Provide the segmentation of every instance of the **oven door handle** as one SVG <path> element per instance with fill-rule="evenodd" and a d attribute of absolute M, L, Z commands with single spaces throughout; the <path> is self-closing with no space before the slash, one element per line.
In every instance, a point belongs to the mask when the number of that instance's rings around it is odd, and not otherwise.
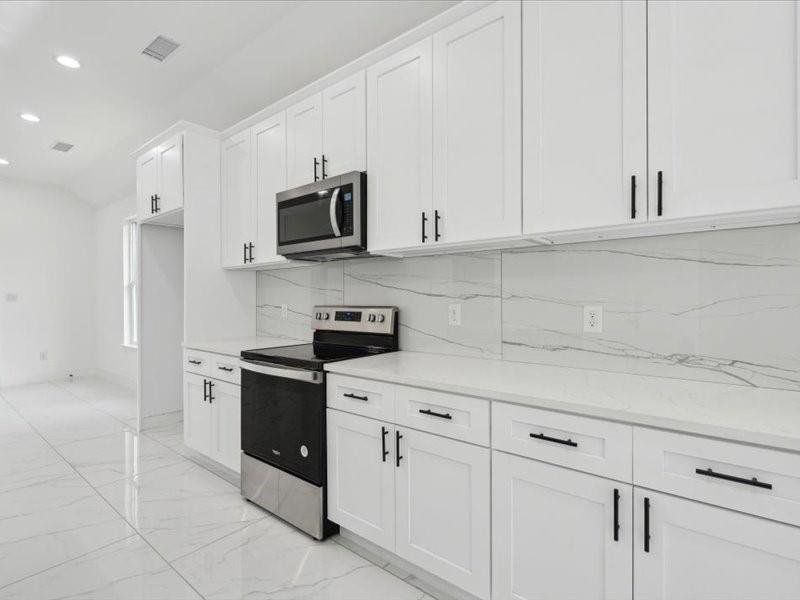
<path fill-rule="evenodd" d="M 240 360 L 240 367 L 241 369 L 261 374 L 290 379 L 316 384 L 323 384 L 323 377 L 321 372 L 309 370 L 290 368 L 262 363 L 257 363 L 244 360 Z"/>
<path fill-rule="evenodd" d="M 335 237 L 341 237 L 341 233 L 338 221 L 337 211 L 338 201 L 338 197 L 340 190 L 337 186 L 333 191 L 330 203 L 329 215 L 330 219 L 331 227 L 333 231 Z"/>

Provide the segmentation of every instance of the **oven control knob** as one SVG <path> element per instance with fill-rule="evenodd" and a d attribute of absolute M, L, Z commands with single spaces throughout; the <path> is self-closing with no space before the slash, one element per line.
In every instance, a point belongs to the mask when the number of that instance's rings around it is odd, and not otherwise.
<path fill-rule="evenodd" d="M 330 318 L 330 314 L 327 312 L 326 311 L 323 315 L 323 320 L 328 320 Z"/>
<path fill-rule="evenodd" d="M 385 315 L 381 314 L 379 314 L 377 320 L 380 324 L 381 323 L 385 322 L 386 318 Z"/>
<path fill-rule="evenodd" d="M 321 313 L 319 312 L 318 311 L 315 315 L 315 319 L 317 320 L 321 320 Z"/>
<path fill-rule="evenodd" d="M 369 314 L 368 319 L 369 322 L 375 322 L 376 320 L 376 316 L 373 314 Z"/>

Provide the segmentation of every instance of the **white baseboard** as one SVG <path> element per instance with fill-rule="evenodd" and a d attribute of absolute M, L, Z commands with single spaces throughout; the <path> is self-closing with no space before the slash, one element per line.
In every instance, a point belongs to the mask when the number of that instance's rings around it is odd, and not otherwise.
<path fill-rule="evenodd" d="M 409 562 L 393 553 L 361 537 L 349 530 L 341 528 L 340 533 L 335 539 L 338 543 L 400 578 L 438 600 L 479 600 L 478 598 L 442 579 Z"/>

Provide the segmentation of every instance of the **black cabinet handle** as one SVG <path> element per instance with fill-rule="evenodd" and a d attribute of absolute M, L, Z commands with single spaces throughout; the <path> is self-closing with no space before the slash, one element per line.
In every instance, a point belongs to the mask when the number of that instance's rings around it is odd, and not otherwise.
<path fill-rule="evenodd" d="M 403 457 L 400 453 L 400 441 L 403 437 L 401 433 L 397 430 L 396 431 L 396 467 L 400 467 L 400 462 Z"/>
<path fill-rule="evenodd" d="M 150 196 L 151 204 L 151 214 L 154 214 L 155 212 L 155 202 L 154 195 L 152 195 Z"/>
<path fill-rule="evenodd" d="M 368 401 L 368 396 L 364 396 L 358 395 L 351 393 L 346 393 L 342 395 L 345 396 L 343 397 L 364 401 Z"/>
<path fill-rule="evenodd" d="M 644 499 L 644 552 L 649 553 L 650 551 L 650 538 L 651 540 L 650 531 L 650 500 L 647 496 Z"/>
<path fill-rule="evenodd" d="M 421 239 L 422 243 L 426 242 L 428 237 L 426 233 L 426 227 L 427 219 L 428 221 L 425 211 L 421 212 L 421 226 L 422 232 Z"/>
<path fill-rule="evenodd" d="M 322 179 L 328 178 L 327 177 L 326 165 L 328 161 L 324 154 L 322 154 L 322 161 L 321 163 Z"/>
<path fill-rule="evenodd" d="M 614 488 L 613 493 L 613 499 L 614 503 L 613 510 L 613 517 L 614 521 L 613 525 L 614 531 L 613 537 L 614 541 L 619 541 L 619 532 L 620 528 L 619 515 L 619 510 L 620 494 L 619 489 Z"/>
<path fill-rule="evenodd" d="M 663 211 L 663 171 L 657 171 L 657 215 L 662 217 Z"/>
<path fill-rule="evenodd" d="M 218 369 L 227 372 L 232 372 L 234 369 L 231 367 L 222 366 L 218 366 Z"/>
<path fill-rule="evenodd" d="M 155 211 L 156 213 L 160 212 L 159 202 L 160 198 L 158 194 L 157 193 L 154 197 L 155 203 Z"/>
<path fill-rule="evenodd" d="M 441 413 L 435 412 L 429 409 L 419 409 L 419 413 L 444 419 L 451 420 L 452 418 L 451 414 L 447 413 Z"/>
<path fill-rule="evenodd" d="M 381 427 L 382 445 L 382 461 L 385 462 L 387 457 L 389 453 L 386 446 L 386 437 L 388 433 L 388 429 L 384 426 Z"/>
<path fill-rule="evenodd" d="M 244 243 L 244 263 L 252 263 L 254 259 L 253 254 L 254 245 L 251 241 L 250 243 Z"/>
<path fill-rule="evenodd" d="M 208 400 L 208 395 L 207 387 L 209 382 L 208 381 L 204 379 L 203 381 L 204 387 L 204 399 L 203 397 L 204 402 Z"/>
<path fill-rule="evenodd" d="M 314 180 L 315 182 L 319 180 L 318 176 L 317 171 L 319 164 L 317 157 L 314 157 L 313 160 L 314 176 Z"/>
<path fill-rule="evenodd" d="M 200 361 L 191 359 L 187 361 L 191 364 L 198 365 L 198 366 L 202 364 L 202 361 Z"/>
<path fill-rule="evenodd" d="M 770 490 L 774 488 L 771 484 L 759 481 L 756 477 L 750 479 L 714 472 L 711 468 L 703 469 L 697 468 L 695 471 L 696 474 L 728 481 L 752 486 Z"/>
<path fill-rule="evenodd" d="M 636 176 L 632 174 L 631 179 L 631 219 L 636 219 Z"/>
<path fill-rule="evenodd" d="M 542 433 L 535 434 L 531 433 L 529 437 L 544 441 L 556 443 L 573 447 L 577 447 L 579 443 L 571 441 L 571 438 L 566 440 L 549 436 Z"/>
<path fill-rule="evenodd" d="M 209 380 L 208 385 L 208 399 L 209 403 L 212 403 L 215 398 L 214 399 L 212 387 L 216 384 Z"/>
<path fill-rule="evenodd" d="M 243 264 L 245 264 L 248 262 L 247 259 L 247 244 L 245 243 L 243 243 Z"/>
<path fill-rule="evenodd" d="M 437 241 L 441 238 L 439 231 L 439 222 L 441 217 L 439 214 L 438 210 L 434 210 L 435 216 L 435 241 Z"/>

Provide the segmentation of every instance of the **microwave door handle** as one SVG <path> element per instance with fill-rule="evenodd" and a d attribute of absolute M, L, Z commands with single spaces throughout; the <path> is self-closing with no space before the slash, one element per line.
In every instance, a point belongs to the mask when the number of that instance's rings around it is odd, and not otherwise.
<path fill-rule="evenodd" d="M 341 231 L 340 231 L 337 213 L 338 197 L 340 188 L 336 187 L 333 191 L 330 203 L 330 208 L 329 213 L 331 225 L 334 235 L 334 237 L 341 237 Z"/>

